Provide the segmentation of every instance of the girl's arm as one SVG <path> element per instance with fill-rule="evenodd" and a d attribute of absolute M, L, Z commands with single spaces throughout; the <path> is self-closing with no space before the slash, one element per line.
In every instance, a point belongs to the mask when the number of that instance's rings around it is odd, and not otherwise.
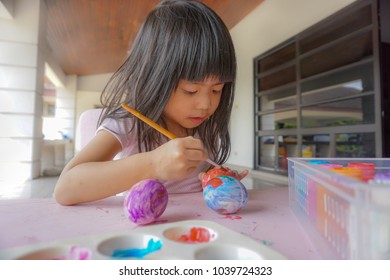
<path fill-rule="evenodd" d="M 79 203 L 93 201 L 114 195 L 130 189 L 134 184 L 144 179 L 172 180 L 181 179 L 190 174 L 196 169 L 199 164 L 207 158 L 201 141 L 192 137 L 180 138 L 169 141 L 163 145 L 152 151 L 133 155 L 119 160 L 113 160 L 116 154 L 121 150 L 121 146 L 118 140 L 110 133 L 106 131 L 100 131 L 96 135 L 65 167 L 60 176 L 56 185 L 54 194 L 58 203 L 65 205 L 71 205 Z"/>

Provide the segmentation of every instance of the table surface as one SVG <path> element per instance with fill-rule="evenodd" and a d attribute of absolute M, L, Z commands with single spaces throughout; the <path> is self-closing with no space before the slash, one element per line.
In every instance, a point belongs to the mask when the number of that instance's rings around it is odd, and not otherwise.
<path fill-rule="evenodd" d="M 288 259 L 317 259 L 321 258 L 298 220 L 290 209 L 288 203 L 288 187 L 275 187 L 271 188 L 249 190 L 249 201 L 245 208 L 232 215 L 221 215 L 208 208 L 204 203 L 202 193 L 178 194 L 170 194 L 168 205 L 162 216 L 158 219 L 157 223 L 166 223 L 190 220 L 206 220 L 214 222 L 250 237 L 278 252 Z M 73 206 L 62 206 L 56 203 L 54 199 L 20 199 L 0 200 L 0 250 L 8 248 L 58 240 L 62 240 L 81 236 L 130 230 L 140 226 L 131 222 L 125 217 L 122 205 L 124 196 L 116 196 L 89 203 Z"/>

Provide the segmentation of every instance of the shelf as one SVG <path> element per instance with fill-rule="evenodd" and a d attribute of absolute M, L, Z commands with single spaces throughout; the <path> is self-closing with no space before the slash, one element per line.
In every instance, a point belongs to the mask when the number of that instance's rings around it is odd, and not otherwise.
<path fill-rule="evenodd" d="M 254 92 L 255 112 L 255 167 L 259 169 L 272 169 L 277 173 L 286 168 L 281 153 L 297 156 L 336 156 L 344 144 L 336 141 L 339 134 L 358 135 L 364 140 L 359 148 L 355 149 L 356 144 L 350 144 L 353 153 L 350 155 L 365 155 L 375 157 L 377 153 L 373 143 L 377 143 L 377 135 L 381 135 L 377 117 L 377 108 L 382 108 L 379 99 L 375 97 L 378 91 L 374 84 L 378 70 L 375 55 L 378 51 L 376 43 L 377 19 L 373 19 L 374 0 L 360 0 L 324 20 L 254 59 L 254 70 L 255 88 Z M 325 137 L 327 141 L 316 141 L 309 137 Z M 290 137 L 293 141 L 286 141 L 286 137 Z M 302 150 L 309 145 L 310 150 Z"/>

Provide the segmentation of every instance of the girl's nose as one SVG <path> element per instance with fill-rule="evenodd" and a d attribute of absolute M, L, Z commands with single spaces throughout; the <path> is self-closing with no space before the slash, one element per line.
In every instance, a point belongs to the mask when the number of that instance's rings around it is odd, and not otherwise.
<path fill-rule="evenodd" d="M 203 92 L 198 96 L 197 105 L 198 109 L 204 110 L 208 110 L 210 108 L 211 104 L 211 99 L 208 92 Z"/>

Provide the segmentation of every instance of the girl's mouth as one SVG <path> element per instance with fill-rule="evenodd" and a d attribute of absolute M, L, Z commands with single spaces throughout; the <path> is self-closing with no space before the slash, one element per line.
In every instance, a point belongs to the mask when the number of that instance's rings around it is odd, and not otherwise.
<path fill-rule="evenodd" d="M 205 117 L 190 117 L 190 119 L 193 123 L 198 124 L 202 123 L 204 121 Z"/>

